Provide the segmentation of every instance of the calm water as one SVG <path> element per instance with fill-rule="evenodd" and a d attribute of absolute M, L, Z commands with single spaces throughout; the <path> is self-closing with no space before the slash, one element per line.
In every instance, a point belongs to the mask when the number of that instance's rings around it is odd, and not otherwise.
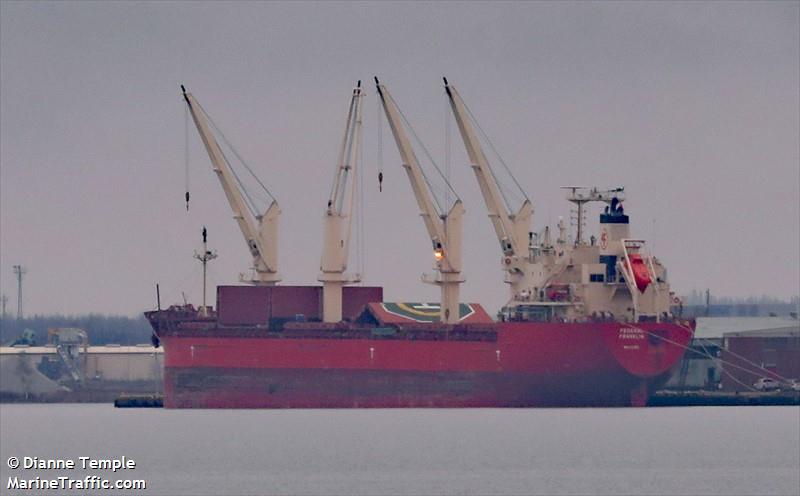
<path fill-rule="evenodd" d="M 118 410 L 109 405 L 1 405 L 0 410 L 1 493 L 6 495 L 9 476 L 29 477 L 66 475 L 78 479 L 95 473 L 111 479 L 146 479 L 150 495 L 187 494 L 413 494 L 704 494 L 723 495 L 800 494 L 800 407 L 617 409 L 298 410 L 215 411 L 211 410 Z M 9 470 L 8 457 L 74 458 L 81 456 L 116 458 L 124 455 L 137 461 L 136 469 L 113 474 L 87 470 Z M 10 494 L 32 494 L 28 490 Z"/>

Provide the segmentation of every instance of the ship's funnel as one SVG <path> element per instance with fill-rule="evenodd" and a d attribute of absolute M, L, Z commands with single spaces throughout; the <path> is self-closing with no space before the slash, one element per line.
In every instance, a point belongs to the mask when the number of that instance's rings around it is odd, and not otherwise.
<path fill-rule="evenodd" d="M 621 203 L 615 197 L 600 216 L 599 251 L 599 261 L 606 265 L 606 280 L 614 280 L 616 277 L 616 268 L 617 260 L 624 256 L 624 250 L 621 240 L 630 238 L 629 217 L 625 214 Z"/>

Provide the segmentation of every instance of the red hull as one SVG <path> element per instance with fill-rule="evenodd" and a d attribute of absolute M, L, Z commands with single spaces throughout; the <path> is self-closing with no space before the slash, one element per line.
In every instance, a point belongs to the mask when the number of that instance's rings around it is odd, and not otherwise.
<path fill-rule="evenodd" d="M 664 379 L 682 356 L 693 329 L 674 323 L 525 323 L 492 323 L 492 339 L 463 337 L 453 340 L 443 337 L 432 339 L 326 336 L 324 330 L 311 337 L 262 332 L 251 328 L 163 330 L 158 334 L 165 348 L 165 407 L 175 408 L 293 408 L 396 407 L 491 407 L 644 405 L 648 390 Z"/>

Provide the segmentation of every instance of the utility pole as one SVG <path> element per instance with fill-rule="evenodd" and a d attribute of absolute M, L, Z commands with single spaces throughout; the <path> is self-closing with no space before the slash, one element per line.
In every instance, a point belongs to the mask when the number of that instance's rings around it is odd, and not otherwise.
<path fill-rule="evenodd" d="M 17 317 L 18 321 L 22 319 L 22 283 L 23 277 L 27 270 L 23 266 L 19 265 L 14 265 L 13 268 L 14 273 L 17 277 L 18 287 L 18 296 Z"/>
<path fill-rule="evenodd" d="M 7 295 L 3 294 L 0 297 L 0 302 L 2 305 L 2 320 L 5 320 L 6 316 L 6 308 L 8 300 L 8 299 Z"/>
<path fill-rule="evenodd" d="M 200 315 L 203 317 L 207 316 L 206 295 L 207 273 L 207 263 L 217 257 L 216 253 L 207 249 L 207 230 L 205 225 L 202 232 L 203 242 L 203 253 L 201 254 L 195 252 L 194 257 L 202 263 L 203 269 L 203 283 L 202 306 L 200 310 Z"/>
<path fill-rule="evenodd" d="M 705 294 L 706 317 L 710 316 L 710 297 L 711 297 L 710 293 L 710 289 L 706 289 Z"/>

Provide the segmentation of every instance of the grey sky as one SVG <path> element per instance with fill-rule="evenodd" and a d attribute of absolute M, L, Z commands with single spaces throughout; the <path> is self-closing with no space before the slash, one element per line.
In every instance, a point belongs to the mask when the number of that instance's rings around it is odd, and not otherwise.
<path fill-rule="evenodd" d="M 455 84 L 535 204 L 535 229 L 570 214 L 560 185 L 626 186 L 633 233 L 646 238 L 667 266 L 675 290 L 710 287 L 716 295 L 797 295 L 800 276 L 800 16 L 797 2 L 711 3 L 232 3 L 1 3 L 0 17 L 0 287 L 14 301 L 17 294 L 11 266 L 20 262 L 28 268 L 24 291 L 26 312 L 100 312 L 134 314 L 155 305 L 154 283 L 161 282 L 165 301 L 179 301 L 182 289 L 195 302 L 201 297 L 199 268 L 191 256 L 204 223 L 220 256 L 212 265 L 213 283 L 233 283 L 250 260 L 193 126 L 191 130 L 191 212 L 184 211 L 184 110 L 178 84 L 185 83 L 275 194 L 281 205 L 280 270 L 286 283 L 316 283 L 322 218 L 352 86 L 357 79 L 381 77 L 439 163 L 443 163 L 446 109 L 441 75 Z M 365 109 L 366 283 L 385 286 L 387 299 L 437 300 L 437 290 L 418 281 L 432 264 L 429 244 L 390 134 L 383 136 L 384 193 L 377 194 L 376 99 L 371 83 Z M 464 300 L 480 301 L 492 311 L 506 299 L 496 241 L 453 125 L 451 179 L 466 205 Z"/>

